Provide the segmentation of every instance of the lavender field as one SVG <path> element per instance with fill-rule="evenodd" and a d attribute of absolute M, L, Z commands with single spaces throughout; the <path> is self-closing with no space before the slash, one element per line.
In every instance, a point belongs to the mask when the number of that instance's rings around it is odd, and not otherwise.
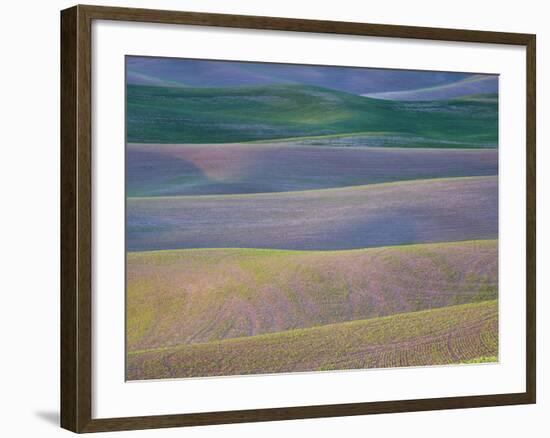
<path fill-rule="evenodd" d="M 127 57 L 126 228 L 126 339 L 128 380 L 196 377 L 498 362 L 498 77 L 489 75 L 354 68 Z"/>
<path fill-rule="evenodd" d="M 128 144 L 127 149 L 127 194 L 131 197 L 264 193 L 311 190 L 420 179 L 496 175 L 498 171 L 498 151 L 494 149 L 389 148 L 368 146 L 372 137 L 353 136 L 336 138 L 340 141 L 347 139 L 353 143 L 342 146 L 326 146 L 302 145 L 299 141 L 264 144 Z M 386 135 L 384 139 L 396 139 Z"/>
<path fill-rule="evenodd" d="M 220 248 L 224 247 L 326 250 L 360 248 L 428 242 L 438 242 L 497 238 L 498 182 L 496 176 L 447 179 L 432 179 L 309 191 L 240 195 L 129 198 L 127 202 L 127 233 L 129 250 L 147 250 L 189 248 Z"/>

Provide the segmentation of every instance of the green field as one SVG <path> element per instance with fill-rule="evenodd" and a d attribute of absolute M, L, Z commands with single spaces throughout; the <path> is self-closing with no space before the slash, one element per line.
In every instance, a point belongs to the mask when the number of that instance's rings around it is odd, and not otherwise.
<path fill-rule="evenodd" d="M 127 356 L 127 379 L 131 380 L 248 374 L 375 368 L 473 363 L 496 361 L 498 353 L 498 302 L 495 300 L 395 315 L 367 320 L 361 320 L 263 335 L 151 350 L 129 352 Z"/>
<path fill-rule="evenodd" d="M 127 85 L 127 143 L 227 143 L 312 136 L 319 137 L 337 134 L 377 134 L 381 139 L 377 142 L 383 146 L 386 139 L 389 145 L 416 147 L 495 147 L 498 140 L 498 103 L 491 99 L 470 99 L 423 102 L 402 102 L 373 99 L 330 89 L 302 84 L 246 87 L 204 88 L 162 87 L 135 85 Z M 401 138 L 396 144 L 394 136 Z"/>

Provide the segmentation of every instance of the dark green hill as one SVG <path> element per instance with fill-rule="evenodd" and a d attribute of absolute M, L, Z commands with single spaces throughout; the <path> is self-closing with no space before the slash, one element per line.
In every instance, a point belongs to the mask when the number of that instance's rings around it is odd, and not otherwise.
<path fill-rule="evenodd" d="M 382 133 L 413 138 L 409 146 L 422 146 L 422 139 L 437 140 L 437 147 L 479 147 L 496 146 L 498 139 L 498 104 L 492 101 L 469 101 L 399 102 L 373 99 L 319 87 L 298 85 L 282 85 L 255 87 L 217 88 L 179 88 L 127 85 L 127 141 L 137 143 L 227 143 L 337 134 Z"/>
<path fill-rule="evenodd" d="M 454 99 L 455 100 L 459 101 L 482 102 L 498 104 L 498 94 L 496 93 L 479 93 L 477 94 L 473 94 L 462 96 L 458 98 Z"/>

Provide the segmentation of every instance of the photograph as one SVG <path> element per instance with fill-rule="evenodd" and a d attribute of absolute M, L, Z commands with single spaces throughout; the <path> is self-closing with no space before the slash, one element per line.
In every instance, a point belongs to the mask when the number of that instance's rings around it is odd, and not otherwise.
<path fill-rule="evenodd" d="M 432 71 L 139 56 L 125 56 L 126 334 L 126 381 L 431 366 L 457 366 L 499 362 L 499 75 L 474 72 Z"/>
<path fill-rule="evenodd" d="M 113 0 L 80 4 L 64 0 L 4 3 L 2 88 L 4 153 L 2 170 L 3 252 L 2 290 L 8 300 L 2 317 L 3 435 L 8 438 L 52 438 L 99 432 L 98 438 L 293 438 L 328 438 L 363 435 L 415 438 L 545 438 L 550 409 L 550 379 L 539 378 L 550 362 L 543 290 L 550 289 L 550 235 L 541 224 L 550 222 L 550 177 L 544 140 L 550 111 L 550 88 L 543 85 L 550 72 L 544 44 L 550 47 L 550 28 L 543 2 L 474 2 L 449 5 L 438 1 L 334 2 L 187 0 Z"/>

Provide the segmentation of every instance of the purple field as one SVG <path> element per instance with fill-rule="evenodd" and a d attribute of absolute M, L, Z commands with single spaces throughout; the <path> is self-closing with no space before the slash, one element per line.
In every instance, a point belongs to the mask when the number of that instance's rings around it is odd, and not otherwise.
<path fill-rule="evenodd" d="M 127 198 L 127 247 L 128 251 L 187 248 L 264 248 L 310 250 L 330 250 L 360 248 L 417 243 L 439 242 L 498 238 L 498 177 L 491 176 L 448 179 L 438 179 L 309 191 L 242 195 Z"/>
<path fill-rule="evenodd" d="M 127 317 L 127 343 L 129 352 L 277 332 L 354 320 L 360 320 L 400 313 L 496 299 L 498 286 L 497 241 L 473 241 L 342 251 L 290 251 L 247 249 L 210 249 L 140 252 L 128 254 Z"/>
<path fill-rule="evenodd" d="M 127 144 L 127 186 L 128 196 L 166 196 L 281 192 L 319 189 L 418 179 L 451 177 L 495 175 L 498 171 L 498 151 L 494 149 L 421 149 L 361 147 L 361 145 L 377 139 L 373 135 L 366 137 L 354 136 L 328 139 L 318 138 L 303 141 L 317 142 L 322 141 L 349 142 L 360 146 L 320 147 L 287 143 L 259 144 L 206 144 L 184 145 L 162 144 Z M 387 142 L 392 138 L 382 133 L 380 137 Z"/>

